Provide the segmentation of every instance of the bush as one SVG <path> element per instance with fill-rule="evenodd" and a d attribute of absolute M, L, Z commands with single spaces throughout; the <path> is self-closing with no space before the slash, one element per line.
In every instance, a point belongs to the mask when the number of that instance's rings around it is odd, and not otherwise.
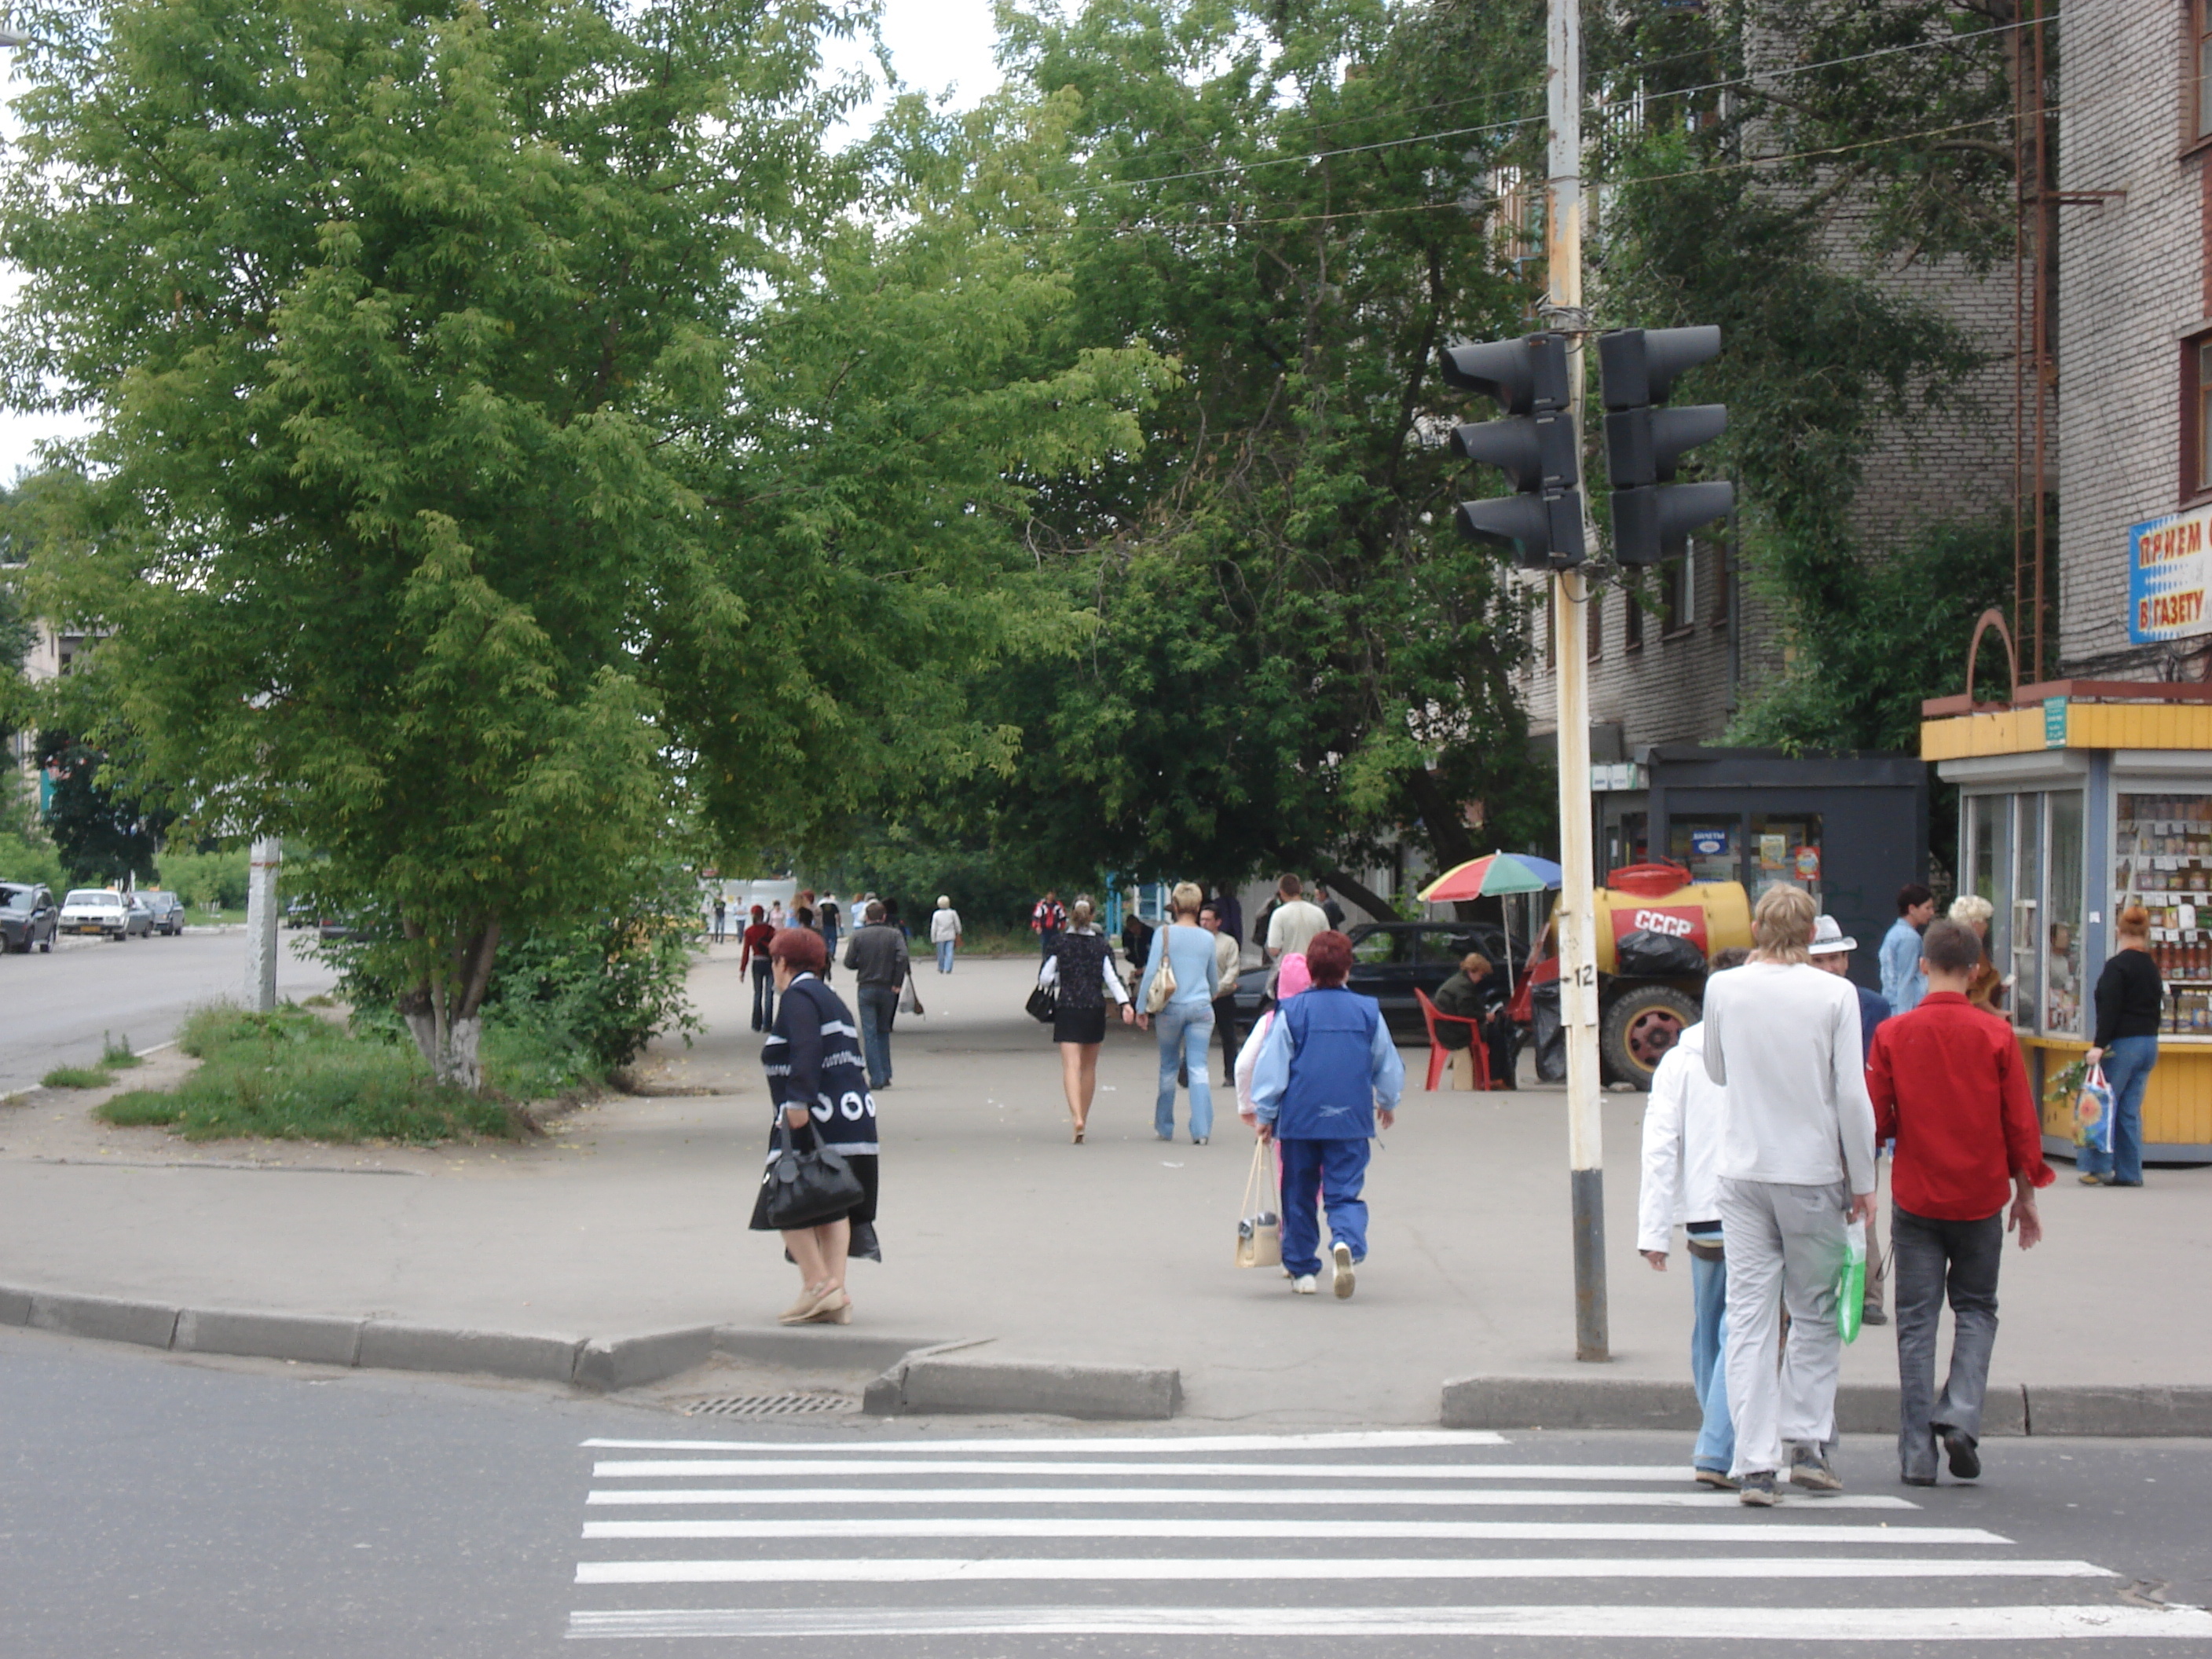
<path fill-rule="evenodd" d="M 486 1066 L 497 1051 L 538 1077 L 569 1079 L 539 1092 L 559 1093 L 631 1062 L 656 1033 L 672 1028 L 686 1035 L 703 1028 L 688 1005 L 687 980 L 697 933 L 695 878 L 678 866 L 641 861 L 629 891 L 616 894 L 599 913 L 581 919 L 515 929 L 501 940 L 483 1008 Z M 340 969 L 340 993 L 356 1006 L 356 1022 L 410 1041 L 395 1010 L 398 988 L 368 970 L 361 941 L 339 941 L 319 947 L 319 953 Z"/>
<path fill-rule="evenodd" d="M 250 849 L 243 848 L 229 851 L 198 852 L 188 849 L 170 849 L 159 855 L 157 878 L 161 884 L 177 892 L 194 909 L 216 908 L 234 909 L 246 906 L 250 883 Z"/>
<path fill-rule="evenodd" d="M 436 1086 L 414 1047 L 392 1042 L 383 1030 L 349 1031 L 308 1011 L 288 1005 L 265 1016 L 227 1007 L 200 1010 L 190 1017 L 180 1032 L 179 1047 L 204 1063 L 170 1091 L 135 1090 L 116 1096 L 97 1109 L 97 1116 L 118 1125 L 165 1127 L 192 1140 L 237 1136 L 345 1141 L 374 1139 L 423 1145 L 458 1138 L 516 1139 L 526 1131 L 522 1119 L 494 1095 L 475 1096 Z"/>
<path fill-rule="evenodd" d="M 58 853 L 52 846 L 11 831 L 0 829 L 0 879 L 30 884 L 42 884 L 52 890 L 58 900 L 70 885 Z"/>

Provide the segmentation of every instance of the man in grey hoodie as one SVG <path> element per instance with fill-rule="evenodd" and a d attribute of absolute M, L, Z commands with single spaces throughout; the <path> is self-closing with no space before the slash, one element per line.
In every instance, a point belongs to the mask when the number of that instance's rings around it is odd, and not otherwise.
<path fill-rule="evenodd" d="M 1743 1504 L 1765 1506 L 1777 1502 L 1776 1476 L 1786 1468 L 1790 1485 L 1819 1496 L 1842 1490 L 1830 1458 L 1841 1348 L 1836 1294 L 1850 1220 L 1873 1220 L 1875 1180 L 1874 1110 L 1865 1082 L 1857 995 L 1850 982 L 1808 965 L 1817 907 L 1805 890 L 1781 884 L 1762 893 L 1753 915 L 1754 955 L 1746 967 L 1708 979 L 1704 1009 L 1705 1072 L 1728 1091 L 1717 1164 L 1720 1218 L 1727 1242 L 1728 1396 L 1736 1435 L 1733 1474 Z M 1784 1304 L 1791 1321 L 1778 1374 L 1773 1359 Z"/>

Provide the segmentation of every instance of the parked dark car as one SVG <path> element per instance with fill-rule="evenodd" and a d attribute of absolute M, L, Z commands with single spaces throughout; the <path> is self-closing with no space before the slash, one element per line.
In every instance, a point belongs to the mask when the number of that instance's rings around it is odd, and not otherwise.
<path fill-rule="evenodd" d="M 297 929 L 318 924 L 319 918 L 313 900 L 301 896 L 288 902 L 283 909 L 284 926 L 289 928 Z"/>
<path fill-rule="evenodd" d="M 59 910 L 50 890 L 41 884 L 0 882 L 0 950 L 27 954 L 34 947 L 51 952 L 58 930 Z"/>
<path fill-rule="evenodd" d="M 1504 971 L 1505 945 L 1503 931 L 1492 924 L 1448 922 L 1371 922 L 1356 925 L 1348 931 L 1355 955 L 1348 988 L 1376 999 L 1394 1037 L 1402 1042 L 1425 1042 L 1427 1028 L 1413 992 L 1418 989 L 1431 998 L 1469 951 L 1479 951 Z M 1249 969 L 1239 977 L 1235 996 L 1240 1020 L 1249 1024 L 1258 1018 L 1272 967 Z"/>
<path fill-rule="evenodd" d="M 143 892 L 140 896 L 152 916 L 151 933 L 173 937 L 180 936 L 185 925 L 187 908 L 183 900 L 173 891 L 157 890 Z"/>
<path fill-rule="evenodd" d="M 318 925 L 318 940 L 323 944 L 355 941 L 366 937 L 366 929 L 360 917 L 345 915 L 328 915 L 319 918 Z"/>

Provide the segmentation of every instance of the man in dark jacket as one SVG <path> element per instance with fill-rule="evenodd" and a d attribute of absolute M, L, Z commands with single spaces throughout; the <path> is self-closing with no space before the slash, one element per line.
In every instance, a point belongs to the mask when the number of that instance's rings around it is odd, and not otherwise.
<path fill-rule="evenodd" d="M 886 924 L 885 908 L 880 901 L 870 901 L 866 908 L 866 924 L 849 935 L 843 963 L 855 972 L 857 1013 L 861 1030 L 862 1048 L 872 1090 L 887 1089 L 892 1078 L 890 1036 L 900 992 L 909 974 L 908 946 L 901 929 Z"/>

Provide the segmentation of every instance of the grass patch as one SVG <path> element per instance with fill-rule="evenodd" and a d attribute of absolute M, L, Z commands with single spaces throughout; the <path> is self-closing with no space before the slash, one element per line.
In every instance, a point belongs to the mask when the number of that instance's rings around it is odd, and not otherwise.
<path fill-rule="evenodd" d="M 170 1091 L 134 1090 L 117 1096 L 98 1109 L 98 1116 L 118 1125 L 160 1126 L 192 1140 L 243 1136 L 340 1141 L 383 1139 L 420 1145 L 455 1139 L 520 1139 L 528 1124 L 507 1103 L 559 1091 L 528 1086 L 568 1075 L 558 1059 L 519 1033 L 488 1030 L 483 1046 L 489 1088 L 483 1097 L 436 1086 L 411 1042 L 394 1041 L 388 1026 L 346 1030 L 313 1012 L 289 1006 L 264 1016 L 223 1007 L 199 1011 L 186 1019 L 179 1047 L 204 1063 Z"/>
<path fill-rule="evenodd" d="M 42 1085 L 49 1088 L 91 1089 L 104 1088 L 116 1080 L 109 1072 L 97 1067 L 63 1066 L 51 1071 L 41 1079 Z"/>
<path fill-rule="evenodd" d="M 132 1049 L 127 1034 L 118 1039 L 104 1033 L 100 1066 L 107 1070 L 129 1069 L 140 1066 L 143 1062 L 141 1057 Z"/>

